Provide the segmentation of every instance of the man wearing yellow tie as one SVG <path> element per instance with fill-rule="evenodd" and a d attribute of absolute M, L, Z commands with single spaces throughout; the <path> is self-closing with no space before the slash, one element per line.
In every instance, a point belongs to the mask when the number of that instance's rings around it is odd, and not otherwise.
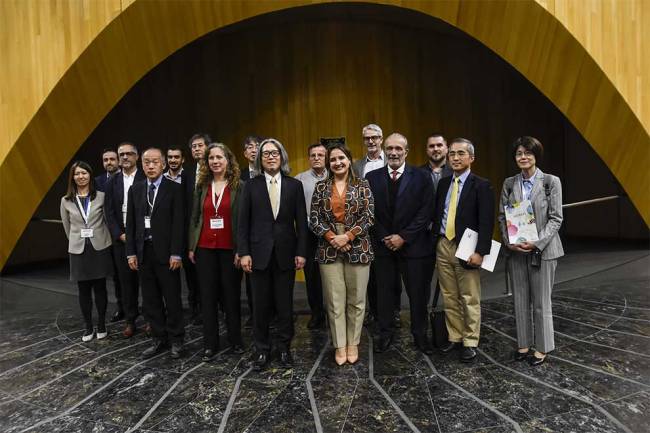
<path fill-rule="evenodd" d="M 451 177 L 442 178 L 439 183 L 436 198 L 436 210 L 434 216 L 434 233 L 437 237 L 437 261 L 440 285 L 445 307 L 446 323 L 449 335 L 449 343 L 441 348 L 442 354 L 447 354 L 460 348 L 460 361 L 471 362 L 475 358 L 480 334 L 480 276 L 479 269 L 483 260 L 483 256 L 489 253 L 494 223 L 494 211 L 495 207 L 494 194 L 489 181 L 471 173 L 471 165 L 474 160 L 474 146 L 468 139 L 456 138 L 449 145 L 448 160 L 454 173 Z M 464 231 L 469 228 L 479 233 L 476 249 L 466 262 L 455 257 L 456 250 Z"/>

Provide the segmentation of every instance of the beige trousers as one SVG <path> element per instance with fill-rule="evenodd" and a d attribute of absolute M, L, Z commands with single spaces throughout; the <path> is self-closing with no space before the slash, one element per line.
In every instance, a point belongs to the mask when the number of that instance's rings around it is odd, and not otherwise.
<path fill-rule="evenodd" d="M 481 314 L 480 307 L 480 295 L 481 291 L 480 280 L 480 271 L 476 269 L 466 269 L 462 267 L 455 255 L 457 247 L 455 243 L 441 236 L 437 244 L 437 265 L 441 290 L 444 301 L 446 321 L 450 342 L 462 342 L 465 347 L 477 347 L 479 342 Z"/>
<path fill-rule="evenodd" d="M 340 258 L 334 263 L 319 265 L 324 295 L 324 302 L 329 321 L 333 345 L 336 348 L 342 348 L 351 345 L 358 345 L 359 343 L 364 319 L 366 294 L 370 268 L 370 264 L 349 264 Z"/>

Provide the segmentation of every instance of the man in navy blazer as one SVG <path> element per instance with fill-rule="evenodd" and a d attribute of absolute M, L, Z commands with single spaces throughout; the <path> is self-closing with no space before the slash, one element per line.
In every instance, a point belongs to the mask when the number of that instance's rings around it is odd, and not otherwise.
<path fill-rule="evenodd" d="M 454 172 L 453 176 L 440 179 L 437 192 L 433 231 L 437 239 L 436 261 L 438 266 L 439 280 L 445 306 L 446 323 L 449 335 L 449 343 L 440 350 L 444 355 L 456 349 L 461 349 L 460 360 L 464 362 L 470 362 L 475 358 L 480 334 L 480 275 L 479 270 L 484 256 L 490 253 L 494 223 L 495 201 L 492 187 L 488 181 L 472 173 L 471 168 L 475 153 L 473 144 L 468 139 L 456 138 L 449 145 L 448 159 Z M 457 247 L 466 229 L 471 229 L 478 233 L 478 239 L 475 251 L 466 262 L 455 257 Z"/>
<path fill-rule="evenodd" d="M 171 357 L 175 359 L 181 356 L 184 333 L 180 274 L 186 227 L 184 219 L 185 212 L 182 186 L 164 177 L 165 157 L 159 148 L 149 148 L 142 154 L 142 166 L 148 180 L 133 185 L 129 192 L 126 231 L 127 229 L 127 243 L 126 248 L 128 264 L 132 270 L 138 271 L 142 289 L 145 317 L 150 324 L 154 344 L 141 355 L 146 359 L 161 353 L 171 344 Z"/>
<path fill-rule="evenodd" d="M 268 365 L 271 346 L 269 334 L 269 324 L 274 305 L 277 313 L 277 336 L 280 361 L 285 366 L 293 366 L 290 345 L 293 334 L 293 289 L 296 269 L 303 269 L 307 255 L 307 217 L 302 182 L 289 176 L 288 156 L 282 144 L 273 138 L 262 140 L 256 160 L 256 167 L 262 174 L 246 182 L 242 195 L 239 215 L 237 248 L 243 270 L 251 275 L 253 302 L 253 338 L 256 350 L 253 360 L 253 368 L 259 372 Z"/>
<path fill-rule="evenodd" d="M 409 150 L 407 139 L 399 133 L 393 133 L 385 139 L 385 149 L 388 165 L 370 172 L 366 175 L 375 201 L 375 224 L 371 230 L 371 237 L 375 254 L 374 270 L 378 293 L 377 297 L 379 326 L 379 337 L 374 351 L 384 352 L 390 347 L 395 332 L 393 316 L 394 308 L 394 275 L 401 275 L 410 301 L 411 323 L 411 331 L 417 348 L 427 354 L 432 354 L 432 349 L 427 336 L 427 307 L 433 270 L 433 243 L 429 229 L 434 207 L 433 185 L 427 174 L 419 168 L 408 165 L 405 161 Z"/>
<path fill-rule="evenodd" d="M 128 267 L 126 255 L 126 220 L 128 196 L 128 192 L 132 185 L 138 182 L 143 182 L 146 178 L 142 170 L 137 170 L 137 162 L 139 158 L 137 148 L 131 143 L 125 142 L 118 145 L 118 154 L 122 171 L 114 175 L 105 184 L 105 203 L 107 224 L 113 240 L 113 253 L 120 281 L 126 324 L 123 335 L 129 339 L 136 331 L 135 322 L 139 313 L 139 285 L 137 273 Z"/>
<path fill-rule="evenodd" d="M 104 149 L 102 153 L 102 164 L 105 172 L 95 177 L 95 185 L 97 190 L 100 191 L 105 192 L 105 185 L 108 180 L 112 175 L 116 174 L 119 170 L 118 153 L 113 149 Z"/>

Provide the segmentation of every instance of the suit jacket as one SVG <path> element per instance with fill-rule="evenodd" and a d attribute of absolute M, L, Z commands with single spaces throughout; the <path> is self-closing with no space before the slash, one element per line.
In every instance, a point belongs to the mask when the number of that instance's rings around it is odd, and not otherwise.
<path fill-rule="evenodd" d="M 155 258 L 160 264 L 168 264 L 171 255 L 182 256 L 184 250 L 183 245 L 185 229 L 183 190 L 180 185 L 163 177 L 156 197 L 151 215 L 151 233 Z M 136 255 L 141 264 L 143 259 L 145 226 L 144 228 L 144 219 L 149 205 L 147 199 L 147 182 L 139 182 L 133 184 L 128 194 L 126 237 L 126 256 Z"/>
<path fill-rule="evenodd" d="M 364 178 L 363 174 L 364 172 L 365 167 L 368 161 L 367 160 L 367 155 L 364 155 L 364 157 L 358 160 L 353 163 L 352 168 L 358 178 Z M 387 158 L 384 153 L 384 168 L 387 164 Z"/>
<path fill-rule="evenodd" d="M 453 171 L 449 165 L 445 164 L 442 169 L 440 177 L 440 179 L 451 176 L 453 175 Z M 418 168 L 422 169 L 427 175 L 428 175 L 431 180 L 433 185 L 433 179 L 431 179 L 431 171 L 432 171 L 428 162 Z M 437 187 L 438 186 L 434 185 L 433 193 L 436 194 Z"/>
<path fill-rule="evenodd" d="M 85 223 L 77 205 L 76 200 L 67 200 L 65 197 L 61 199 L 60 210 L 61 217 L 66 235 L 69 241 L 68 252 L 74 254 L 79 254 L 83 253 L 85 245 L 85 239 L 81 237 L 81 229 L 88 227 L 93 229 L 93 236 L 90 241 L 94 249 L 98 251 L 107 248 L 112 245 L 110 233 L 106 225 L 105 212 L 105 196 L 103 192 L 97 191 L 95 199 L 91 201 L 88 219 L 89 221 L 87 227 Z"/>
<path fill-rule="evenodd" d="M 542 252 L 542 259 L 547 260 L 556 259 L 564 255 L 563 247 L 559 235 L 559 230 L 563 222 L 562 199 L 562 187 L 559 177 L 544 173 L 538 168 L 535 176 L 533 188 L 531 191 L 530 198 L 534 213 L 539 239 L 534 245 Z M 520 173 L 505 180 L 502 188 L 498 216 L 502 239 L 505 244 L 509 244 L 509 238 L 507 232 L 504 207 L 519 202 L 523 199 L 522 184 L 522 177 Z M 504 253 L 508 254 L 512 251 L 506 248 Z M 548 184 L 548 195 L 544 185 Z"/>
<path fill-rule="evenodd" d="M 405 245 L 397 252 L 404 258 L 419 258 L 433 256 L 433 240 L 431 236 L 430 227 L 434 206 L 433 184 L 428 174 L 420 169 L 407 164 L 402 174 L 394 205 L 394 215 L 390 215 L 388 189 L 390 181 L 386 167 L 369 172 L 366 176 L 373 194 L 375 202 L 375 224 L 371 231 L 373 246 L 378 256 L 390 256 L 393 252 L 386 247 L 382 239 L 386 236 L 393 234 L 399 234 L 405 241 Z"/>
<path fill-rule="evenodd" d="M 113 175 L 107 176 L 107 173 L 103 173 L 100 175 L 95 177 L 94 182 L 95 180 L 95 187 L 97 191 L 101 191 L 104 192 L 105 190 L 105 186 L 107 182 L 112 176 Z"/>
<path fill-rule="evenodd" d="M 336 219 L 331 209 L 331 199 L 333 184 L 333 180 L 329 178 L 318 182 L 315 187 L 311 202 L 309 224 L 310 228 L 318 238 L 318 245 L 316 257 L 319 263 L 325 264 L 335 262 L 339 255 L 343 256 L 348 263 L 368 264 L 373 260 L 374 256 L 371 244 L 369 231 L 374 223 L 374 200 L 368 182 L 364 179 L 360 179 L 358 183 L 348 185 L 345 197 L 345 213 L 344 224 L 346 233 L 350 233 L 354 238 L 350 244 L 352 248 L 348 252 L 340 253 L 324 239 L 325 234 L 330 231 L 336 234 Z"/>
<path fill-rule="evenodd" d="M 106 219 L 109 230 L 114 241 L 119 241 L 120 234 L 127 233 L 123 221 L 122 207 L 124 199 L 124 185 L 122 173 L 116 173 L 105 183 L 105 207 Z M 145 181 L 146 177 L 141 169 L 137 169 L 133 185 L 139 182 Z"/>
<path fill-rule="evenodd" d="M 208 185 L 198 185 L 195 190 L 192 202 L 192 213 L 189 221 L 188 242 L 187 246 L 189 251 L 195 251 L 200 237 L 203 224 L 203 204 L 207 194 L 208 189 Z M 234 247 L 233 250 L 237 252 L 237 242 L 239 210 L 241 191 L 245 183 L 240 181 L 238 189 L 230 189 L 230 201 L 232 237 Z"/>
<path fill-rule="evenodd" d="M 462 189 L 456 208 L 455 228 L 456 236 L 454 240 L 458 244 L 466 228 L 470 228 L 478 233 L 476 252 L 483 256 L 490 253 L 494 221 L 495 202 L 493 190 L 489 181 L 470 172 Z M 446 196 L 454 176 L 443 178 L 439 181 L 436 197 L 436 210 L 434 216 L 433 234 L 439 236 L 442 219 L 444 212 Z M 461 265 L 465 266 L 465 262 L 461 261 Z"/>
<path fill-rule="evenodd" d="M 307 257 L 307 238 L 308 234 L 306 208 L 304 198 L 302 183 L 291 177 L 282 175 L 280 202 L 277 218 L 274 220 L 265 176 L 261 175 L 253 178 L 247 182 L 242 192 L 238 225 L 238 233 L 237 248 L 239 256 L 252 255 L 253 269 L 259 270 L 266 269 L 269 265 L 272 252 L 275 252 L 276 259 L 280 269 L 287 270 L 295 268 L 295 256 Z"/>

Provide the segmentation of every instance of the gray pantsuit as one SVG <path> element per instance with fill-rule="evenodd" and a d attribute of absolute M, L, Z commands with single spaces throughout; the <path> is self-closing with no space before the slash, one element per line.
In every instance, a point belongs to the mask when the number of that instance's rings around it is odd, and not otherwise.
<path fill-rule="evenodd" d="M 510 258 L 508 265 L 509 276 L 514 298 L 518 348 L 529 348 L 534 346 L 537 351 L 545 353 L 554 350 L 554 337 L 551 298 L 552 289 L 554 282 L 557 259 L 565 254 L 558 232 L 563 220 L 562 207 L 562 186 L 558 177 L 543 173 L 538 167 L 534 177 L 534 184 L 529 198 L 533 207 L 539 240 L 533 243 L 541 252 L 541 266 L 535 267 L 531 265 L 532 254 L 519 253 L 505 249 Z M 523 200 L 521 174 L 505 179 L 502 190 L 498 218 L 503 241 L 508 246 L 508 236 L 505 217 L 504 207 Z"/>

